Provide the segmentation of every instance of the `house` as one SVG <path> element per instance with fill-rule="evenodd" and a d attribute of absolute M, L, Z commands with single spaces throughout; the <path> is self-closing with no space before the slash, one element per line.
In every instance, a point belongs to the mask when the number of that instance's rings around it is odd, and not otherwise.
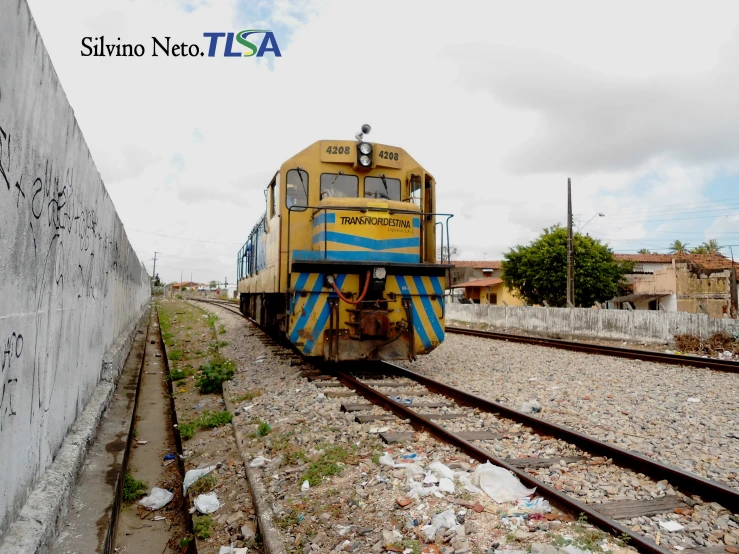
<path fill-rule="evenodd" d="M 523 305 L 522 301 L 511 293 L 502 281 L 502 262 L 498 261 L 452 261 L 454 266 L 451 271 L 451 288 L 454 296 L 456 291 L 461 292 L 460 296 L 466 303 L 518 306 Z"/>
<path fill-rule="evenodd" d="M 737 312 L 737 288 L 736 275 L 739 263 L 734 263 L 726 257 L 716 254 L 614 254 L 614 260 L 634 262 L 633 272 L 626 276 L 632 287 L 632 294 L 614 298 L 607 303 L 609 307 L 617 308 L 672 311 L 680 311 L 692 313 L 704 313 L 714 318 L 730 317 Z"/>

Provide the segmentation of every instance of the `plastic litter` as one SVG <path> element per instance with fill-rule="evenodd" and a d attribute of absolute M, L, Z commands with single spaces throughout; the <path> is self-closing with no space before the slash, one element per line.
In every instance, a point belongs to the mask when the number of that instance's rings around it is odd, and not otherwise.
<path fill-rule="evenodd" d="M 517 506 L 530 512 L 537 513 L 547 513 L 551 512 L 551 506 L 547 500 L 541 497 L 537 497 L 533 499 L 522 498 L 517 501 Z"/>
<path fill-rule="evenodd" d="M 409 497 L 413 498 L 417 496 L 420 497 L 424 497 L 439 491 L 436 486 L 428 487 L 424 487 L 419 483 L 414 481 L 409 484 L 410 492 Z"/>
<path fill-rule="evenodd" d="M 165 455 L 163 459 L 164 461 L 173 460 L 175 459 L 175 455 L 172 453 Z"/>
<path fill-rule="evenodd" d="M 183 483 L 183 493 L 186 493 L 188 489 L 196 480 L 212 471 L 218 467 L 214 465 L 205 468 L 192 470 L 187 471 L 184 478 Z"/>
<path fill-rule="evenodd" d="M 424 477 L 423 483 L 428 484 L 434 484 L 439 482 L 439 478 L 431 472 L 430 471 L 425 473 L 425 479 Z"/>
<path fill-rule="evenodd" d="M 386 453 L 385 453 L 379 458 L 378 462 L 379 460 L 380 465 L 384 465 L 392 467 L 395 467 L 395 463 L 390 455 Z"/>
<path fill-rule="evenodd" d="M 143 498 L 139 502 L 139 504 L 152 511 L 160 509 L 168 504 L 173 499 L 174 495 L 173 493 L 165 489 L 153 487 L 149 495 Z"/>
<path fill-rule="evenodd" d="M 454 527 L 456 524 L 456 518 L 454 510 L 451 507 L 446 510 L 438 514 L 432 519 L 431 524 L 435 526 L 440 529 L 445 529 Z"/>
<path fill-rule="evenodd" d="M 484 464 L 479 465 L 475 470 L 472 477 L 472 483 L 480 488 L 497 503 L 511 502 L 530 495 L 535 492 L 535 488 L 531 489 L 526 489 L 515 476 L 506 469 L 492 465 L 489 461 Z"/>
<path fill-rule="evenodd" d="M 401 404 L 408 405 L 412 404 L 412 399 L 408 398 L 403 399 L 402 397 L 398 396 L 388 396 L 390 399 L 395 401 Z"/>
<path fill-rule="evenodd" d="M 401 457 L 402 460 L 414 460 L 418 457 L 417 453 L 409 453 L 407 454 L 403 454 Z"/>
<path fill-rule="evenodd" d="M 301 486 L 301 491 L 305 491 L 310 489 L 310 484 L 308 480 L 304 480 Z"/>
<path fill-rule="evenodd" d="M 536 400 L 529 400 L 531 401 L 524 402 L 522 406 L 521 411 L 525 413 L 536 413 L 541 412 L 542 408 L 541 404 Z"/>
<path fill-rule="evenodd" d="M 689 402 L 694 403 L 699 403 L 702 401 L 698 398 L 690 397 L 686 400 Z"/>
<path fill-rule="evenodd" d="M 684 527 L 679 523 L 675 521 L 670 520 L 666 521 L 659 521 L 659 526 L 668 531 L 673 532 L 682 530 Z"/>
<path fill-rule="evenodd" d="M 218 554 L 247 554 L 248 550 L 248 547 L 240 548 L 235 548 L 232 546 L 221 546 Z"/>
<path fill-rule="evenodd" d="M 211 492 L 209 493 L 200 495 L 195 499 L 194 504 L 195 508 L 202 514 L 207 514 L 215 512 L 220 506 L 220 503 L 215 492 Z"/>
<path fill-rule="evenodd" d="M 250 463 L 250 467 L 260 467 L 265 465 L 265 464 L 271 460 L 269 460 L 261 456 L 258 456 L 253 459 Z"/>
<path fill-rule="evenodd" d="M 450 479 L 454 479 L 454 472 L 448 467 L 444 464 L 437 461 L 429 464 L 428 469 L 430 470 L 440 477 Z"/>
<path fill-rule="evenodd" d="M 421 476 L 425 474 L 424 470 L 422 466 L 416 463 L 410 464 L 404 464 L 406 471 L 406 475 L 409 480 L 416 476 Z"/>
<path fill-rule="evenodd" d="M 454 493 L 455 489 L 454 484 L 452 480 L 445 477 L 441 477 L 439 481 L 438 487 L 438 491 L 450 493 Z"/>

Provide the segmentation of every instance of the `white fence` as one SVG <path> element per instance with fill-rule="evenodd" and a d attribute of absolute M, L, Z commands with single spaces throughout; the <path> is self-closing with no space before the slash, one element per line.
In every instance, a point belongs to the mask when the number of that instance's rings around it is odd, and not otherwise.
<path fill-rule="evenodd" d="M 498 328 L 517 329 L 547 335 L 558 335 L 563 338 L 574 337 L 594 337 L 618 340 L 657 342 L 671 341 L 677 334 L 690 334 L 706 338 L 717 332 L 726 332 L 735 336 L 739 335 L 739 320 L 710 318 L 706 315 L 681 312 L 610 310 L 577 308 L 513 307 L 489 305 L 446 303 L 446 319 L 474 323 L 486 324 Z"/>

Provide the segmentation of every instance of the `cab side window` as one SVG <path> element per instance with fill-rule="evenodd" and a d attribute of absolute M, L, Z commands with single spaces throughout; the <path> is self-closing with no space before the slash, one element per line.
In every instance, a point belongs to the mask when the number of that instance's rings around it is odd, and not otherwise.
<path fill-rule="evenodd" d="M 304 211 L 308 205 L 309 177 L 307 172 L 302 169 L 292 169 L 287 172 L 286 179 L 286 206 L 294 211 Z"/>

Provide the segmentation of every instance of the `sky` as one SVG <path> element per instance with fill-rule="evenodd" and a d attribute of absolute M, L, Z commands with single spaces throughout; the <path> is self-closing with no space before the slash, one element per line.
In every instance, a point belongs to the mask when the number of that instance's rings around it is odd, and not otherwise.
<path fill-rule="evenodd" d="M 567 223 L 567 179 L 571 177 L 576 228 L 608 244 L 614 252 L 634 252 L 642 248 L 665 253 L 676 238 L 693 247 L 711 238 L 739 253 L 739 24 L 739 2 L 535 2 L 404 0 L 361 2 L 349 0 L 28 0 L 33 16 L 105 184 L 137 254 L 150 272 L 156 251 L 157 272 L 164 281 L 235 282 L 237 252 L 265 207 L 264 189 L 283 161 L 319 139 L 351 140 L 364 122 L 373 126 L 367 140 L 403 147 L 437 179 L 437 209 L 455 215 L 450 223 L 451 243 L 459 249 L 459 259 L 500 259 L 512 246 L 532 242 L 546 226 Z M 152 37 L 208 48 L 207 32 L 236 32 L 244 29 L 272 30 L 282 56 L 224 58 L 222 38 L 215 57 L 152 57 Z M 102 37 L 108 43 L 143 44 L 147 54 L 134 58 L 82 56 L 83 37 Z"/>

